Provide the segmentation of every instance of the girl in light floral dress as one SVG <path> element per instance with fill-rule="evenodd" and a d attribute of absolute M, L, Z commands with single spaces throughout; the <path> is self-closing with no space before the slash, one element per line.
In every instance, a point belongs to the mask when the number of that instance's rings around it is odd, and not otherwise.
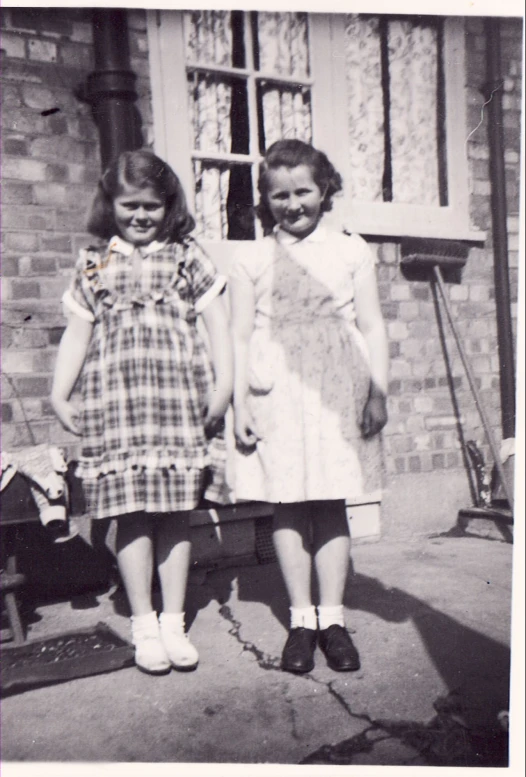
<path fill-rule="evenodd" d="M 298 140 L 281 140 L 270 147 L 261 166 L 259 215 L 268 234 L 261 240 L 244 244 L 234 259 L 230 275 L 230 287 L 235 368 L 234 407 L 237 448 L 235 456 L 235 490 L 237 499 L 260 500 L 274 503 L 274 542 L 291 605 L 291 627 L 282 655 L 283 670 L 308 673 L 314 666 L 314 649 L 318 641 L 331 668 L 337 671 L 357 670 L 360 664 L 358 653 L 344 627 L 343 596 L 349 562 L 349 534 L 345 499 L 369 493 L 380 472 L 379 433 L 387 421 L 386 404 L 388 350 L 385 328 L 380 309 L 373 256 L 366 242 L 359 235 L 333 231 L 322 217 L 331 207 L 332 196 L 342 188 L 341 178 L 324 153 Z M 314 562 L 321 597 L 317 611 L 311 600 L 311 567 Z"/>

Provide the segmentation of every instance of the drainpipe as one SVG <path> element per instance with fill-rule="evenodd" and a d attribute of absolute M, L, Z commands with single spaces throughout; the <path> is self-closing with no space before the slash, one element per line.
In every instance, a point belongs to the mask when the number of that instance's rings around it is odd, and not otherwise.
<path fill-rule="evenodd" d="M 502 104 L 502 92 L 503 80 L 501 74 L 500 19 L 487 17 L 485 21 L 485 31 L 487 54 L 487 84 L 485 84 L 488 115 L 488 132 L 490 155 L 491 195 L 495 293 L 500 376 L 501 415 L 503 439 L 515 437 L 515 385 L 514 356 L 509 283 L 507 227 L 507 213 Z"/>
<path fill-rule="evenodd" d="M 79 97 L 91 105 L 94 119 L 99 131 L 101 159 L 103 170 L 115 156 L 125 150 L 132 150 L 142 145 L 142 139 L 140 115 L 134 103 L 138 97 L 135 88 L 136 74 L 131 71 L 128 35 L 127 11 L 123 9 L 93 9 L 92 14 L 93 40 L 95 70 L 88 75 L 87 82 L 81 87 Z"/>

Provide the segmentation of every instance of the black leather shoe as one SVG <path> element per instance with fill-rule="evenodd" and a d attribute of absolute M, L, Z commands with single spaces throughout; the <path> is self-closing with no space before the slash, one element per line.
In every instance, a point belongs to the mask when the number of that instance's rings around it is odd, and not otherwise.
<path fill-rule="evenodd" d="M 336 624 L 334 624 L 329 627 L 318 632 L 318 641 L 321 649 L 326 657 L 328 666 L 335 671 L 357 671 L 360 667 L 360 660 L 359 655 L 348 633 L 345 628 Z"/>
<path fill-rule="evenodd" d="M 311 671 L 314 667 L 314 653 L 316 646 L 316 630 L 300 627 L 290 629 L 289 635 L 283 650 L 281 666 L 282 670 L 294 673 L 306 673 Z"/>

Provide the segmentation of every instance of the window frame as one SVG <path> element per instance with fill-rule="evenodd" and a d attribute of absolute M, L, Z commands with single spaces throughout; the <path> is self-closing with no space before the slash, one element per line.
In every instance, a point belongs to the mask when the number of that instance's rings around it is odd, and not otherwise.
<path fill-rule="evenodd" d="M 341 63 L 345 61 L 345 16 L 337 13 L 309 13 L 310 70 L 313 144 L 327 153 L 344 179 L 344 192 L 335 198 L 333 211 L 329 214 L 331 221 L 359 234 L 384 238 L 415 237 L 484 241 L 485 234 L 471 226 L 469 211 L 469 173 L 466 144 L 467 131 L 466 114 L 464 19 L 457 17 L 445 17 L 444 22 L 444 57 L 446 146 L 448 206 L 429 206 L 388 202 L 365 202 L 351 199 L 348 186 L 350 167 L 347 150 L 346 73 Z M 172 165 L 181 179 L 190 207 L 194 207 L 193 154 L 187 121 L 188 111 L 183 12 L 174 10 L 149 10 L 147 14 L 155 151 Z M 252 181 L 256 193 L 257 165 L 252 164 Z M 257 162 L 254 154 L 248 154 L 245 162 Z M 254 76 L 248 71 L 247 81 L 255 81 Z M 261 233 L 256 224 L 256 237 Z M 257 132 L 257 127 L 251 127 L 251 132 Z"/>

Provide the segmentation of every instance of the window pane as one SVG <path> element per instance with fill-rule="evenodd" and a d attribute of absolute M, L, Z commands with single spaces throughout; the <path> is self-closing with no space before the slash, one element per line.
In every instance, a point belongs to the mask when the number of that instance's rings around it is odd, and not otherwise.
<path fill-rule="evenodd" d="M 232 66 L 233 62 L 232 52 L 233 48 L 233 38 L 231 20 L 231 13 L 227 11 L 186 11 L 184 15 L 184 31 L 186 47 L 186 59 L 204 64 L 215 64 L 225 66 Z"/>
<path fill-rule="evenodd" d="M 310 90 L 278 85 L 276 83 L 262 82 L 258 85 L 258 109 L 260 116 L 259 136 L 261 154 L 275 141 L 282 138 L 297 138 L 311 143 L 312 138 L 312 127 Z"/>
<path fill-rule="evenodd" d="M 307 13 L 274 13 L 260 12 L 256 14 L 255 59 L 256 69 L 265 72 L 271 72 L 279 75 L 307 77 L 309 73 Z"/>
<path fill-rule="evenodd" d="M 432 17 L 419 19 L 353 15 L 346 16 L 346 71 L 348 128 L 351 179 L 350 186 L 352 196 L 358 200 L 374 202 L 383 201 L 409 204 L 438 205 L 447 203 L 445 159 L 445 139 L 440 27 Z"/>
<path fill-rule="evenodd" d="M 211 240 L 229 239 L 233 240 L 254 239 L 255 235 L 251 173 L 249 165 L 235 165 L 229 166 L 225 163 L 221 163 L 194 161 L 195 199 L 195 213 L 197 224 L 196 232 L 202 239 Z"/>
<path fill-rule="evenodd" d="M 189 104 L 191 135 L 194 150 L 219 153 L 249 153 L 249 144 L 247 90 L 245 81 L 238 79 L 223 78 L 217 75 L 190 71 L 188 75 Z"/>
<path fill-rule="evenodd" d="M 346 17 L 346 58 L 345 65 L 347 89 L 347 105 L 351 196 L 355 199 L 371 202 L 383 200 L 382 181 L 384 170 L 385 146 L 384 137 L 384 108 L 381 65 L 381 43 L 378 17 L 369 18 L 352 14 Z"/>
<path fill-rule="evenodd" d="M 436 27 L 424 21 L 416 23 L 412 20 L 391 20 L 388 27 L 389 72 L 390 78 L 390 126 L 393 202 L 433 205 L 439 204 L 437 124 L 438 90 L 437 72 L 438 52 Z"/>

